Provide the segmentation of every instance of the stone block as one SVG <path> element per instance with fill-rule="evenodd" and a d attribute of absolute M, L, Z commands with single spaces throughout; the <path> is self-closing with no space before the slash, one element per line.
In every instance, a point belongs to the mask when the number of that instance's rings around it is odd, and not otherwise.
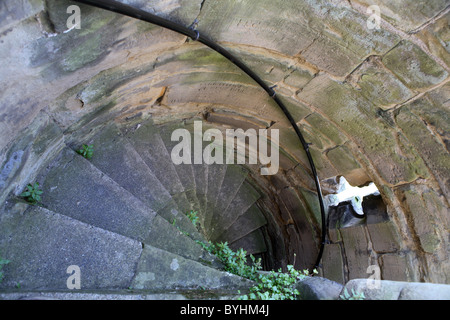
<path fill-rule="evenodd" d="M 386 280 L 380 280 L 378 288 L 371 287 L 368 283 L 366 279 L 355 279 L 348 282 L 345 286 L 342 292 L 346 289 L 350 293 L 352 289 L 357 293 L 364 293 L 365 299 L 368 300 L 450 300 L 450 285 L 442 284 L 411 282 L 392 281 Z"/>
<path fill-rule="evenodd" d="M 236 222 L 227 229 L 220 235 L 214 235 L 212 242 L 226 242 L 231 243 L 256 230 L 267 224 L 267 221 L 264 215 L 256 205 L 252 205 L 247 211 L 236 220 Z"/>
<path fill-rule="evenodd" d="M 335 281 L 342 284 L 345 283 L 344 268 L 344 260 L 342 254 L 341 246 L 338 244 L 325 244 L 321 265 L 322 265 L 323 276 L 328 279 Z"/>
<path fill-rule="evenodd" d="M 346 262 L 348 269 L 350 279 L 363 278 L 367 276 L 367 269 L 369 265 L 369 252 L 368 245 L 365 228 L 364 226 L 356 226 L 352 227 L 340 229 L 342 237 L 343 245 L 345 250 Z"/>
<path fill-rule="evenodd" d="M 450 18 L 448 14 L 447 14 L 442 17 L 424 28 L 417 33 L 417 37 L 424 43 L 430 52 L 441 59 L 448 66 L 450 66 L 450 54 L 448 50 L 448 44 L 449 40 L 448 31 L 448 27 L 450 23 Z"/>
<path fill-rule="evenodd" d="M 402 41 L 400 44 L 384 56 L 382 60 L 383 64 L 390 70 L 410 89 L 423 89 L 439 83 L 446 79 L 449 73 L 433 60 L 423 51 L 416 45 L 410 42 Z"/>
<path fill-rule="evenodd" d="M 359 164 L 354 158 L 350 151 L 344 146 L 340 146 L 330 150 L 326 153 L 327 157 L 338 171 L 340 175 L 345 175 L 352 172 L 354 170 L 361 168 Z"/>
<path fill-rule="evenodd" d="M 379 57 L 371 57 L 363 62 L 351 75 L 351 81 L 354 81 L 354 85 L 361 90 L 361 94 L 369 100 L 373 104 L 378 106 L 383 109 L 387 109 L 397 104 L 404 102 L 413 96 L 413 92 L 409 89 L 395 76 L 383 66 Z"/>
<path fill-rule="evenodd" d="M 441 239 L 439 235 L 439 229 L 440 229 L 436 223 L 436 217 L 432 216 L 427 210 L 420 194 L 420 189 L 411 186 L 403 188 L 400 192 L 408 209 L 408 213 L 410 217 L 410 226 L 418 237 L 422 248 L 425 252 L 434 253 L 441 244 Z"/>
<path fill-rule="evenodd" d="M 341 292 L 344 286 L 341 284 L 330 280 L 325 278 L 317 277 L 309 277 L 305 279 L 298 282 L 296 286 L 300 293 L 300 297 L 299 300 L 338 300 Z"/>
<path fill-rule="evenodd" d="M 30 206 L 23 214 L 2 212 L 0 222 L 0 246 L 2 257 L 12 261 L 4 267 L 5 277 L 1 284 L 2 289 L 9 288 L 16 288 L 19 284 L 21 289 L 30 290 L 42 289 L 51 290 L 68 290 L 67 283 L 70 274 L 66 273 L 69 266 L 76 265 L 80 268 L 80 281 L 81 289 L 126 289 L 133 277 L 142 249 L 141 244 L 137 241 L 93 226 L 37 206 Z"/>
<path fill-rule="evenodd" d="M 243 237 L 229 245 L 232 250 L 236 251 L 242 248 L 247 252 L 247 255 L 254 255 L 259 253 L 263 253 L 267 251 L 267 247 L 265 241 L 263 233 L 260 228 Z"/>
<path fill-rule="evenodd" d="M 326 137 L 327 139 L 331 141 L 329 144 L 337 145 L 341 145 L 347 140 L 345 136 L 338 127 L 337 127 L 332 123 L 324 118 L 318 113 L 313 113 L 306 117 L 305 121 L 311 125 L 311 127 L 316 129 L 314 132 Z"/>
<path fill-rule="evenodd" d="M 385 222 L 378 223 L 372 224 L 367 224 L 367 228 L 372 242 L 373 250 L 378 253 L 387 252 L 392 252 L 396 251 L 400 249 L 400 244 L 398 236 L 396 232 L 396 228 L 390 220 Z"/>
<path fill-rule="evenodd" d="M 427 126 L 421 118 L 415 115 L 406 109 L 402 109 L 396 117 L 396 121 L 399 126 L 408 139 L 414 146 L 419 154 L 421 155 L 430 171 L 432 171 L 434 176 L 438 181 L 442 191 L 447 195 L 450 191 L 450 178 L 448 174 L 450 167 L 450 159 L 448 155 L 448 151 L 441 141 L 432 134 Z"/>
<path fill-rule="evenodd" d="M 44 10 L 44 1 L 40 0 L 6 0 L 1 2 L 0 7 L 0 31 L 2 32 L 6 29 L 21 21 L 38 13 L 39 11 Z"/>
<path fill-rule="evenodd" d="M 248 288 L 252 282 L 243 278 L 205 266 L 199 263 L 182 257 L 147 245 L 142 251 L 142 254 L 136 268 L 136 273 L 130 286 L 135 289 L 151 289 L 155 290 L 170 289 L 192 289 L 201 287 L 211 289 L 225 288 L 231 286 L 234 288 Z"/>
<path fill-rule="evenodd" d="M 379 256 L 379 260 L 381 271 L 381 279 L 385 280 L 402 281 L 407 281 L 413 279 L 412 275 L 410 274 L 407 260 L 407 256 L 400 254 L 383 254 Z"/>
<path fill-rule="evenodd" d="M 450 137 L 449 139 L 450 125 L 448 111 L 450 107 L 450 81 L 447 84 L 426 93 L 425 97 L 416 100 L 408 104 L 407 108 L 413 113 L 422 119 L 427 126 L 429 128 L 433 131 L 441 138 L 447 149 L 450 149 Z"/>

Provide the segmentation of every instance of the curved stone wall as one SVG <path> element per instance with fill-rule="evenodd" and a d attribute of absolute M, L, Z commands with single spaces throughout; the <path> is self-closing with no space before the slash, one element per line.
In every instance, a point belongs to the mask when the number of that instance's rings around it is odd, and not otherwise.
<path fill-rule="evenodd" d="M 368 276 L 367 268 L 372 265 L 380 266 L 382 279 L 449 283 L 449 152 L 449 9 L 447 1 L 364 1 L 276 1 L 188 0 L 158 1 L 122 0 L 124 2 L 186 25 L 198 18 L 198 31 L 218 42 L 238 56 L 270 85 L 277 85 L 277 95 L 285 102 L 308 142 L 326 194 L 333 191 L 332 179 L 342 175 L 354 186 L 374 181 L 381 193 L 388 219 L 376 219 L 355 227 L 330 230 L 320 270 L 326 278 L 342 282 Z M 309 267 L 315 258 L 320 240 L 320 213 L 306 156 L 292 128 L 272 99 L 246 75 L 217 53 L 181 35 L 150 24 L 69 1 L 7 0 L 0 3 L 0 71 L 2 86 L 0 109 L 1 203 L 12 194 L 17 194 L 64 145 L 90 139 L 109 122 L 129 125 L 151 117 L 158 124 L 182 120 L 201 120 L 216 128 L 267 128 L 280 130 L 280 173 L 274 176 L 251 175 L 267 196 L 261 202 L 273 221 L 269 239 L 284 239 L 283 245 L 273 251 L 275 267 L 295 262 L 298 267 Z M 75 3 L 81 10 L 81 29 L 69 29 L 67 8 Z M 374 3 L 380 10 L 379 29 L 367 27 L 372 13 L 367 8 Z"/>

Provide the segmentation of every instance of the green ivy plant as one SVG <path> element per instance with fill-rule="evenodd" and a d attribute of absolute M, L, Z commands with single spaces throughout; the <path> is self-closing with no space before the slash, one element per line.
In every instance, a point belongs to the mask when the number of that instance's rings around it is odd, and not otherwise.
<path fill-rule="evenodd" d="M 351 294 L 348 291 L 346 287 L 342 295 L 340 295 L 341 300 L 365 300 L 365 296 L 363 292 L 355 292 L 353 288 L 352 287 Z"/>
<path fill-rule="evenodd" d="M 19 195 L 24 198 L 28 203 L 32 204 L 36 204 L 41 201 L 41 196 L 44 192 L 40 189 L 38 181 L 33 184 L 28 184 L 24 192 L 23 192 Z"/>
<path fill-rule="evenodd" d="M 251 287 L 249 293 L 238 298 L 241 300 L 292 300 L 297 299 L 300 293 L 295 287 L 296 282 L 311 275 L 308 270 L 299 271 L 295 269 L 293 265 L 287 265 L 287 272 L 283 272 L 280 268 L 278 272 L 272 271 L 268 273 L 261 273 L 261 259 L 256 259 L 253 255 L 249 255 L 252 263 L 247 263 L 247 252 L 241 248 L 234 252 L 229 246 L 227 242 L 214 244 L 210 242 L 206 244 L 199 241 L 198 243 L 204 247 L 208 251 L 212 254 L 216 255 L 219 260 L 223 263 L 225 271 L 229 272 L 242 277 L 255 281 L 255 286 Z M 313 270 L 313 274 L 318 274 L 317 270 Z"/>
<path fill-rule="evenodd" d="M 210 242 L 206 244 L 200 241 L 197 242 L 204 247 L 207 251 L 215 255 L 223 263 L 225 271 L 229 272 L 242 277 L 252 280 L 258 280 L 258 271 L 262 269 L 261 264 L 261 259 L 257 259 L 252 255 L 250 255 L 251 260 L 251 265 L 247 265 L 247 252 L 241 248 L 235 252 L 229 247 L 227 242 L 213 244 Z"/>
<path fill-rule="evenodd" d="M 188 217 L 195 227 L 197 227 L 198 219 L 199 221 L 198 213 L 197 211 L 193 211 L 193 210 L 186 214 L 187 218 Z"/>
<path fill-rule="evenodd" d="M 85 158 L 89 160 L 91 159 L 93 155 L 94 149 L 93 145 L 87 145 L 83 144 L 81 148 L 82 149 L 77 150 L 77 153 L 81 155 Z"/>
<path fill-rule="evenodd" d="M 0 283 L 2 282 L 4 274 L 3 274 L 2 270 L 3 266 L 9 263 L 10 263 L 10 261 L 2 258 L 1 256 L 0 258 Z"/>
<path fill-rule="evenodd" d="M 295 288 L 295 284 L 299 281 L 311 275 L 308 270 L 299 271 L 295 269 L 293 265 L 287 265 L 287 272 L 283 272 L 280 268 L 278 272 L 272 271 L 266 274 L 259 274 L 256 285 L 251 288 L 249 294 L 241 296 L 240 300 L 296 300 L 301 293 Z M 312 272 L 317 275 L 317 269 Z"/>

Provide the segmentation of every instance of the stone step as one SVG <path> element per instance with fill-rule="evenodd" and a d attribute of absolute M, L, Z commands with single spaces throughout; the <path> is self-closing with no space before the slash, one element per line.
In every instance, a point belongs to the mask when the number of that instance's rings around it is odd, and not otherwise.
<path fill-rule="evenodd" d="M 180 194 L 185 191 L 183 184 L 182 184 L 169 154 L 156 126 L 150 119 L 144 123 L 139 125 L 135 129 L 129 129 L 125 131 L 125 135 L 150 169 L 169 192 L 171 195 Z M 179 209 L 183 212 L 187 212 L 193 209 L 192 208 L 186 196 L 178 197 L 177 204 Z"/>
<path fill-rule="evenodd" d="M 105 129 L 93 139 L 90 143 L 94 144 L 94 157 L 89 161 L 114 180 L 122 187 L 131 193 L 146 204 L 150 208 L 171 223 L 176 219 L 176 224 L 183 230 L 195 236 L 196 239 L 203 240 L 203 237 L 198 237 L 197 230 L 192 224 L 190 220 L 186 218 L 185 213 L 180 211 L 173 197 L 183 197 L 178 195 L 172 197 L 169 193 L 145 163 L 128 140 L 122 137 L 122 133 L 114 124 Z"/>
<path fill-rule="evenodd" d="M 401 281 L 366 279 L 363 278 L 359 279 L 353 279 L 346 283 L 339 296 L 345 296 L 345 291 L 352 297 L 352 291 L 358 294 L 364 294 L 365 300 L 450 300 L 450 284 L 422 283 L 424 282 L 409 282 Z"/>
<path fill-rule="evenodd" d="M 191 150 L 190 160 L 191 158 L 191 164 L 174 164 L 175 169 L 182 184 L 186 193 L 187 198 L 192 206 L 192 210 L 199 212 L 201 209 L 196 194 L 196 184 L 194 172 L 192 164 L 193 157 L 193 153 Z M 177 122 L 158 126 L 161 138 L 165 145 L 169 155 L 171 155 L 173 148 L 178 145 L 181 141 L 172 141 L 172 134 L 175 130 L 180 129 L 186 129 L 189 131 L 189 127 L 185 126 L 183 122 Z M 192 137 L 189 142 L 193 141 Z"/>
<path fill-rule="evenodd" d="M 199 231 L 200 224 L 194 225 L 187 217 L 186 213 L 182 212 L 177 208 L 176 203 L 174 199 L 176 199 L 178 195 L 174 195 L 171 203 L 169 203 L 158 211 L 158 214 L 171 224 L 182 232 L 189 234 L 189 237 L 195 240 L 200 241 L 205 241 L 205 237 Z"/>
<path fill-rule="evenodd" d="M 232 243 L 236 241 L 267 224 L 267 220 L 261 211 L 255 203 L 250 208 L 233 223 L 230 227 L 219 234 L 212 239 L 213 242 L 225 242 Z"/>
<path fill-rule="evenodd" d="M 209 207 L 210 213 L 209 225 L 206 226 L 206 230 L 207 229 L 211 228 L 211 224 L 212 218 L 216 215 L 220 215 L 230 204 L 238 192 L 240 187 L 249 173 L 241 166 L 232 164 L 226 165 L 226 172 L 219 192 L 215 201 L 214 205 Z"/>
<path fill-rule="evenodd" d="M 3 257 L 11 261 L 3 269 L 5 277 L 0 284 L 0 288 L 15 288 L 20 285 L 21 290 L 67 290 L 67 281 L 70 275 L 66 272 L 69 266 L 76 265 L 80 268 L 81 288 L 86 289 L 124 289 L 128 288 L 135 274 L 135 269 L 142 252 L 142 246 L 138 241 L 84 223 L 66 216 L 48 210 L 38 206 L 30 206 L 23 204 L 17 204 L 12 210 L 3 211 L 0 217 L 0 250 Z"/>
<path fill-rule="evenodd" d="M 21 290 L 68 290 L 67 281 L 73 272 L 68 273 L 68 266 L 79 266 L 81 289 L 89 290 L 149 289 L 153 290 L 170 289 L 195 289 L 201 287 L 207 289 L 220 290 L 248 288 L 252 282 L 200 263 L 149 245 L 142 246 L 140 242 L 87 224 L 38 206 L 29 206 L 23 203 L 19 203 L 7 210 L 3 210 L 0 220 L 0 247 L 3 257 L 7 257 L 11 262 L 4 267 L 5 276 L 0 286 L 2 290 L 16 288 L 20 285 Z"/>
<path fill-rule="evenodd" d="M 51 165 L 46 173 L 39 177 L 43 191 L 43 205 L 49 209 L 86 223 L 139 241 L 166 250 L 180 254 L 188 258 L 199 260 L 205 260 L 204 251 L 199 248 L 195 241 L 183 234 L 174 226 L 149 208 L 142 202 L 81 156 L 66 147 Z"/>
<path fill-rule="evenodd" d="M 116 300 L 120 301 L 149 300 L 153 301 L 168 300 L 172 301 L 177 300 L 238 300 L 241 295 L 249 293 L 246 289 L 240 289 L 241 293 L 238 293 L 238 289 L 228 288 L 209 290 L 201 289 L 171 290 L 134 290 L 130 289 L 126 290 L 85 290 L 55 291 L 23 290 L 19 289 L 4 291 L 0 291 L 0 300 L 32 300 L 36 301 L 43 300 L 59 300 L 63 301 L 76 300 L 85 300 L 89 301 L 98 300 Z"/>
<path fill-rule="evenodd" d="M 196 194 L 199 204 L 200 210 L 199 208 L 200 219 L 203 224 L 205 217 L 205 212 L 204 212 L 206 205 L 206 198 L 208 186 L 208 175 L 209 165 L 203 164 L 194 164 L 193 166 L 195 181 L 196 179 Z"/>
<path fill-rule="evenodd" d="M 133 289 L 141 290 L 148 289 L 154 290 L 198 288 L 212 289 L 233 288 L 236 290 L 248 288 L 252 283 L 251 281 L 204 265 L 199 263 L 165 251 L 152 247 L 146 247 L 143 250 L 141 258 L 137 266 L 137 270 L 136 275 L 131 285 Z"/>
<path fill-rule="evenodd" d="M 152 222 L 157 213 L 146 207 L 143 203 L 88 161 L 66 147 L 56 158 L 45 171 L 40 173 L 38 179 L 44 192 L 42 199 L 43 204 L 46 208 L 103 229 L 121 234 L 137 240 L 142 241 L 149 235 Z"/>
<path fill-rule="evenodd" d="M 214 214 L 214 210 L 216 201 L 224 178 L 226 173 L 227 165 L 225 164 L 210 164 L 208 170 L 208 188 L 206 196 L 206 200 L 204 212 L 205 212 L 205 218 L 203 224 L 205 230 L 210 230 L 211 220 Z"/>
<path fill-rule="evenodd" d="M 219 192 L 216 201 L 215 206 L 215 210 L 220 212 L 225 210 L 229 205 L 238 192 L 240 187 L 248 175 L 248 171 L 241 166 L 231 164 L 226 166 L 226 172 Z"/>
<path fill-rule="evenodd" d="M 167 203 L 171 201 L 171 195 L 145 163 L 127 139 L 123 138 L 119 129 L 114 125 L 110 125 L 97 135 L 89 143 L 94 145 L 94 155 L 90 162 L 118 183 L 122 187 L 127 190 L 143 202 L 155 212 L 164 207 Z"/>
<path fill-rule="evenodd" d="M 251 184 L 246 181 L 244 181 L 235 196 L 231 202 L 224 211 L 220 212 L 215 212 L 214 217 L 211 218 L 210 228 L 206 229 L 209 231 L 208 237 L 209 239 L 213 238 L 222 233 L 237 221 L 241 215 L 245 213 L 260 197 L 259 193 Z"/>
<path fill-rule="evenodd" d="M 235 251 L 242 248 L 248 253 L 246 255 L 263 253 L 267 251 L 264 235 L 260 228 L 256 230 L 234 242 L 229 244 L 230 248 Z"/>

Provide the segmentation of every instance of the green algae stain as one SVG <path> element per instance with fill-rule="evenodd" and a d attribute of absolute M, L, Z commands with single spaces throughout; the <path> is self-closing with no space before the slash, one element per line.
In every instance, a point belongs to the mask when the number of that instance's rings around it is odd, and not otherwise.
<path fill-rule="evenodd" d="M 90 37 L 87 37 L 85 42 L 78 46 L 68 53 L 65 57 L 61 63 L 61 67 L 63 71 L 68 72 L 72 72 L 77 70 L 83 67 L 99 58 L 104 52 L 101 47 L 101 34 L 97 34 Z"/>

